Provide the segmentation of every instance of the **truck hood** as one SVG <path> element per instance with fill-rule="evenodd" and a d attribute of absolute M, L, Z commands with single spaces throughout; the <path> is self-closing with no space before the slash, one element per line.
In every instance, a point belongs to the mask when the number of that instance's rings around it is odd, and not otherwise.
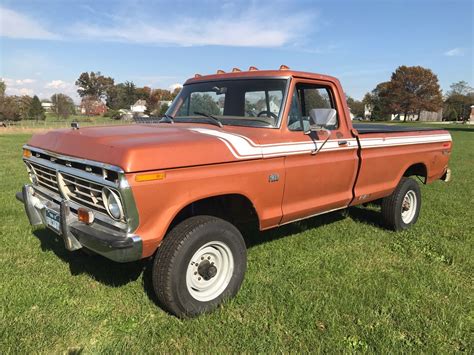
<path fill-rule="evenodd" d="M 27 144 L 32 147 L 36 147 L 56 153 L 110 164 L 120 167 L 126 172 L 134 172 L 221 163 L 234 161 L 238 159 L 226 140 L 219 137 L 229 135 L 225 130 L 217 127 L 211 128 L 207 125 L 186 125 L 156 124 L 154 125 L 135 125 L 81 128 L 76 130 L 70 129 L 53 130 L 43 134 L 35 134 Z M 248 158 L 257 158 L 261 157 L 258 151 Z"/>

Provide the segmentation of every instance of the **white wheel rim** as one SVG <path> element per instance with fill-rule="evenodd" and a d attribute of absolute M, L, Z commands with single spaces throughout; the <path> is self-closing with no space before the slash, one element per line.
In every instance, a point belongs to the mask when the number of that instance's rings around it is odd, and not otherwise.
<path fill-rule="evenodd" d="M 214 241 L 205 244 L 197 250 L 189 261 L 186 273 L 186 282 L 187 288 L 192 297 L 199 301 L 204 302 L 212 300 L 219 296 L 226 288 L 231 280 L 234 268 L 234 259 L 231 250 L 225 243 L 218 241 Z M 215 272 L 215 275 L 210 277 Z M 214 270 L 211 266 L 214 266 Z"/>
<path fill-rule="evenodd" d="M 415 215 L 417 207 L 417 198 L 416 194 L 413 190 L 409 190 L 405 195 L 402 204 L 401 209 L 401 213 L 402 221 L 406 224 L 410 223 L 413 219 Z"/>

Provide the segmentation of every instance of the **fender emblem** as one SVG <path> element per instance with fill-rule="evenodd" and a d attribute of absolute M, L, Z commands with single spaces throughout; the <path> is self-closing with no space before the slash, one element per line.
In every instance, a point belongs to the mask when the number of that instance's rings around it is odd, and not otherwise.
<path fill-rule="evenodd" d="M 270 174 L 268 180 L 270 183 L 274 182 L 278 182 L 279 180 L 279 174 L 275 174 L 277 173 L 273 174 Z"/>

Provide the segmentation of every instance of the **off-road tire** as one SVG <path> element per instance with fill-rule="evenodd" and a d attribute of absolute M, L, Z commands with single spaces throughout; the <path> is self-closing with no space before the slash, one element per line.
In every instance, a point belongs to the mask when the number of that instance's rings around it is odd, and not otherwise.
<path fill-rule="evenodd" d="M 421 205 L 421 193 L 420 188 L 417 182 L 411 178 L 403 177 L 395 189 L 392 194 L 382 199 L 381 208 L 382 216 L 384 224 L 387 228 L 396 231 L 404 230 L 415 224 L 419 216 Z M 405 198 L 408 194 L 415 202 L 415 208 L 409 219 L 404 221 L 402 217 L 402 210 Z"/>
<path fill-rule="evenodd" d="M 246 245 L 240 232 L 234 225 L 224 220 L 211 216 L 194 216 L 175 226 L 166 236 L 156 253 L 153 264 L 152 273 L 153 288 L 162 306 L 171 313 L 181 318 L 186 317 L 192 317 L 213 310 L 225 300 L 234 297 L 237 293 L 242 283 L 246 269 Z M 233 271 L 227 270 L 227 274 L 230 280 L 224 290 L 214 298 L 203 301 L 195 298 L 191 293 L 194 289 L 189 290 L 190 284 L 187 278 L 189 267 L 195 254 L 210 243 L 220 243 L 229 249 L 233 262 Z"/>

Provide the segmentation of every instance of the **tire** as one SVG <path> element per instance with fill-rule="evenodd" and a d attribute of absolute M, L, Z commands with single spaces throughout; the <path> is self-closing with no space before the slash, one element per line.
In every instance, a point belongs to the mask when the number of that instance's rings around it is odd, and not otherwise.
<path fill-rule="evenodd" d="M 196 216 L 188 219 L 175 226 L 165 238 L 156 253 L 153 265 L 152 274 L 153 287 L 158 299 L 164 308 L 180 318 L 196 316 L 213 310 L 225 300 L 234 297 L 237 293 L 242 283 L 246 269 L 246 245 L 240 232 L 235 226 L 224 220 L 210 216 Z"/>
<path fill-rule="evenodd" d="M 386 197 L 382 201 L 381 208 L 383 220 L 386 227 L 392 230 L 397 231 L 404 230 L 415 224 L 419 216 L 421 205 L 421 195 L 420 188 L 417 182 L 410 178 L 403 177 L 391 195 Z"/>

